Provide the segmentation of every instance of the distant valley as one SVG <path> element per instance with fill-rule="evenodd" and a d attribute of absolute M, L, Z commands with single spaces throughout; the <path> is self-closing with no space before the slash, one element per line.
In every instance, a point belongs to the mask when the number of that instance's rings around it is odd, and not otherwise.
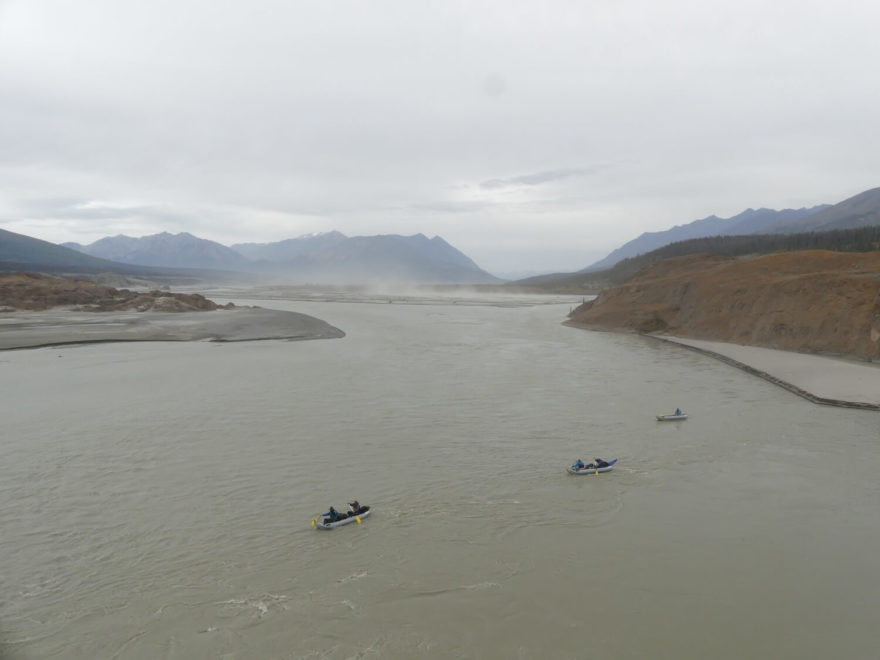
<path fill-rule="evenodd" d="M 0 270 L 79 274 L 116 273 L 170 283 L 213 281 L 270 282 L 301 285 L 357 285 L 430 284 L 485 285 L 509 284 L 530 290 L 563 293 L 593 293 L 624 282 L 642 268 L 663 259 L 700 252 L 740 256 L 809 249 L 864 251 L 880 248 L 875 229 L 880 223 L 880 187 L 863 192 L 836 204 L 797 209 L 749 209 L 731 218 L 709 217 L 659 232 L 648 232 L 612 251 L 607 257 L 574 273 L 554 273 L 508 282 L 484 270 L 440 237 L 385 235 L 348 237 L 337 231 L 297 237 L 270 243 L 239 243 L 228 246 L 187 233 L 161 233 L 137 238 L 121 235 L 103 238 L 88 245 L 72 243 L 57 245 L 0 229 Z"/>

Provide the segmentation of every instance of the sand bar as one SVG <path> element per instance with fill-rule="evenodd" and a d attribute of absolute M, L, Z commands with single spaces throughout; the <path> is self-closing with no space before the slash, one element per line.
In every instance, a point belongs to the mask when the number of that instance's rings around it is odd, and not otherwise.
<path fill-rule="evenodd" d="M 300 313 L 254 307 L 237 307 L 233 309 L 189 312 L 87 312 L 58 309 L 46 311 L 15 311 L 0 313 L 0 350 L 83 343 L 126 341 L 247 341 L 276 339 L 297 340 L 337 338 L 346 336 L 344 332 L 319 319 Z"/>
<path fill-rule="evenodd" d="M 686 346 L 712 356 L 772 382 L 816 403 L 846 407 L 880 410 L 880 366 L 872 363 L 728 343 L 667 336 L 647 335 L 654 338 Z"/>

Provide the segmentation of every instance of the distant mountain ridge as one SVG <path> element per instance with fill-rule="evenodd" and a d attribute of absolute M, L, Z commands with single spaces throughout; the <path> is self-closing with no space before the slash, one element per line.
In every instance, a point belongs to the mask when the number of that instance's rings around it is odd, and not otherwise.
<path fill-rule="evenodd" d="M 502 281 L 483 271 L 470 259 L 450 245 L 439 236 L 429 239 L 421 233 L 411 236 L 389 235 L 354 237 L 327 245 L 304 255 L 290 265 L 301 278 L 328 283 L 337 283 L 371 281 L 415 281 L 445 283 L 498 283 Z"/>
<path fill-rule="evenodd" d="M 251 275 L 215 269 L 169 268 L 127 264 L 95 257 L 61 245 L 0 229 L 0 272 L 32 272 L 68 275 L 101 275 L 105 281 L 108 274 L 146 278 L 155 285 L 162 282 L 193 284 L 203 280 L 218 281 L 250 281 L 254 279 Z M 126 281 L 126 277 L 119 277 L 122 282 Z"/>
<path fill-rule="evenodd" d="M 87 246 L 67 242 L 64 246 L 92 256 L 134 265 L 210 269 L 245 272 L 301 283 L 332 284 L 386 283 L 393 282 L 421 284 L 484 284 L 499 283 L 503 281 L 481 269 L 472 260 L 438 236 L 429 239 L 421 233 L 411 236 L 389 235 L 347 237 L 339 232 L 334 231 L 265 244 L 243 243 L 229 247 L 185 233 L 173 235 L 166 232 L 138 238 L 121 235 L 101 239 Z"/>
<path fill-rule="evenodd" d="M 236 251 L 213 241 L 199 238 L 185 232 L 173 235 L 166 231 L 158 234 L 136 238 L 120 235 L 104 238 L 85 246 L 75 243 L 65 243 L 61 245 L 92 256 L 125 264 L 171 268 L 202 268 L 225 270 L 247 270 L 248 260 Z"/>
<path fill-rule="evenodd" d="M 24 235 L 0 229 L 0 263 L 8 264 L 12 267 L 19 263 L 23 268 L 30 264 L 38 263 L 49 266 L 64 266 L 84 268 L 109 270 L 114 264 L 106 260 L 77 252 L 69 248 Z"/>
<path fill-rule="evenodd" d="M 749 209 L 738 215 L 727 219 L 712 216 L 660 232 L 648 232 L 616 249 L 603 259 L 577 272 L 592 272 L 610 268 L 622 260 L 638 256 L 673 243 L 691 239 L 725 235 L 730 236 L 768 234 L 793 234 L 811 232 L 824 232 L 880 225 L 880 186 L 857 194 L 833 205 L 823 204 L 811 208 L 791 209 L 776 211 L 769 209 Z"/>
<path fill-rule="evenodd" d="M 805 218 L 831 208 L 828 204 L 809 208 L 777 210 L 763 208 L 759 209 L 748 209 L 737 215 L 729 218 L 720 218 L 714 215 L 683 225 L 677 225 L 667 230 L 656 232 L 646 232 L 613 251 L 605 258 L 577 272 L 589 272 L 607 269 L 624 259 L 647 253 L 672 243 L 697 238 L 702 238 L 720 235 L 746 235 L 772 232 L 775 226 L 800 226 L 798 223 Z"/>
<path fill-rule="evenodd" d="M 827 206 L 819 212 L 810 215 L 809 218 L 797 221 L 779 223 L 769 230 L 773 233 L 798 233 L 808 231 L 823 231 L 859 228 L 869 226 L 880 225 L 880 187 L 865 191 L 831 206 Z"/>
<path fill-rule="evenodd" d="M 271 243 L 246 243 L 234 244 L 229 247 L 252 261 L 284 262 L 293 260 L 311 252 L 335 245 L 348 239 L 345 235 L 337 231 L 322 233 L 312 234 Z"/>

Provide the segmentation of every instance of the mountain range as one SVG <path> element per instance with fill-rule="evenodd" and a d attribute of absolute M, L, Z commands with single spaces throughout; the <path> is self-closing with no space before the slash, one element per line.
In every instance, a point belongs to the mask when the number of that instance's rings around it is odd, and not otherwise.
<path fill-rule="evenodd" d="M 786 233 L 819 232 L 846 229 L 852 229 L 880 225 L 880 188 L 874 188 L 858 194 L 834 205 L 827 207 L 799 222 L 787 222 L 779 223 L 770 228 L 770 233 Z"/>
<path fill-rule="evenodd" d="M 578 272 L 592 272 L 610 268 L 624 259 L 641 255 L 675 242 L 698 238 L 722 235 L 743 235 L 771 233 L 776 226 L 794 226 L 807 217 L 829 208 L 829 204 L 810 208 L 775 210 L 763 208 L 759 209 L 748 209 L 737 215 L 729 218 L 721 218 L 714 215 L 683 225 L 677 225 L 667 230 L 656 232 L 646 232 L 616 249 L 603 259 L 592 264 Z"/>
<path fill-rule="evenodd" d="M 279 262 L 291 261 L 309 253 L 332 247 L 347 240 L 345 235 L 337 231 L 323 233 L 311 234 L 272 243 L 243 243 L 233 244 L 231 248 L 245 257 L 254 261 Z"/>
<path fill-rule="evenodd" d="M 8 232 L 0 236 L 0 247 L 5 238 L 13 252 L 30 255 L 28 261 L 39 258 L 52 263 L 64 261 L 66 253 L 71 265 L 96 266 L 96 261 L 82 262 L 83 257 L 101 260 L 109 267 L 114 263 L 134 267 L 177 269 L 181 268 L 243 273 L 290 283 L 315 284 L 367 284 L 390 283 L 435 284 L 491 284 L 503 281 L 478 267 L 472 260 L 438 236 L 430 239 L 421 234 L 411 236 L 389 235 L 348 237 L 336 231 L 265 244 L 245 243 L 229 247 L 185 232 L 174 235 L 167 232 L 136 238 L 123 235 L 103 238 L 88 245 L 69 243 L 58 246 L 40 241 L 25 248 L 25 237 Z M 0 261 L 16 261 L 5 256 L 0 248 Z"/>
<path fill-rule="evenodd" d="M 577 272 L 590 272 L 608 269 L 624 259 L 638 256 L 678 241 L 722 235 L 734 236 L 742 235 L 828 231 L 880 225 L 880 188 L 874 188 L 863 192 L 833 205 L 824 204 L 808 208 L 779 210 L 765 209 L 749 209 L 731 218 L 720 218 L 714 215 L 660 232 L 647 232 L 617 248 L 604 258 Z"/>
<path fill-rule="evenodd" d="M 0 264 L 8 264 L 6 270 L 14 269 L 18 266 L 24 267 L 29 264 L 65 265 L 75 268 L 89 269 L 94 268 L 105 268 L 111 264 L 105 260 L 76 252 L 68 248 L 20 234 L 0 229 Z"/>
<path fill-rule="evenodd" d="M 250 261 L 239 253 L 216 242 L 199 238 L 185 232 L 174 235 L 167 232 L 136 238 L 123 235 L 103 238 L 88 245 L 83 245 L 76 243 L 62 243 L 61 247 L 68 248 L 87 255 L 124 264 L 168 268 L 206 268 L 235 271 L 247 270 Z"/>

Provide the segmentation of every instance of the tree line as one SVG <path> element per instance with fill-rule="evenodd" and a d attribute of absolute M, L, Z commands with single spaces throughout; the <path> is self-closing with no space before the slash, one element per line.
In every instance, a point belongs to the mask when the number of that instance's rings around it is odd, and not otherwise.
<path fill-rule="evenodd" d="M 859 228 L 843 229 L 820 232 L 808 232 L 789 234 L 764 234 L 704 237 L 672 243 L 645 254 L 623 260 L 610 269 L 594 273 L 616 283 L 623 282 L 647 265 L 663 259 L 701 253 L 706 253 L 732 257 L 810 250 L 825 250 L 841 252 L 864 252 L 880 250 L 880 225 Z"/>

